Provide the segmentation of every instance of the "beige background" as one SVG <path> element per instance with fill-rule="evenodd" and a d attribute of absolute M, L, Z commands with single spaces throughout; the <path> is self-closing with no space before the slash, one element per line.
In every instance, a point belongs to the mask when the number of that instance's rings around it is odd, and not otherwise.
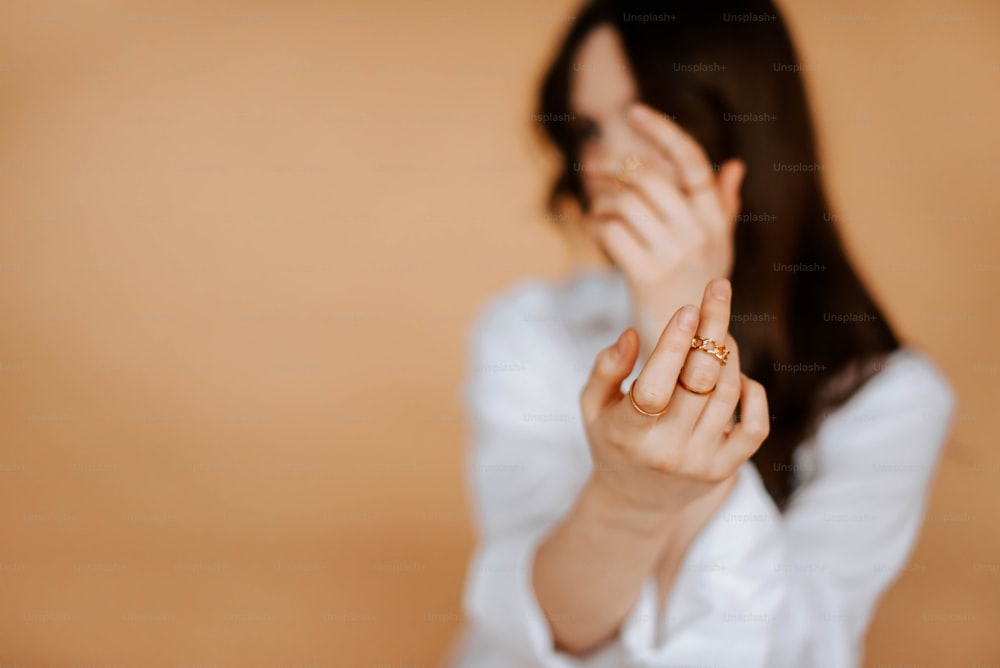
<path fill-rule="evenodd" d="M 539 69 L 574 12 L 574 2 L 360 2 L 6 1 L 0 13 L 0 665 L 432 666 L 459 626 L 462 577 L 472 545 L 462 474 L 465 423 L 456 394 L 466 366 L 466 327 L 485 298 L 523 276 L 562 276 L 578 258 L 548 226 L 539 205 L 550 156 L 534 142 L 530 115 Z M 959 389 L 960 409 L 921 539 L 908 569 L 885 599 L 871 630 L 868 665 L 968 666 L 1000 662 L 1000 540 L 997 502 L 1000 462 L 992 420 L 998 406 L 997 300 L 1000 118 L 1000 6 L 991 2 L 909 2 L 785 4 L 803 53 L 822 137 L 823 165 L 853 254 L 905 337 L 934 355 Z"/>

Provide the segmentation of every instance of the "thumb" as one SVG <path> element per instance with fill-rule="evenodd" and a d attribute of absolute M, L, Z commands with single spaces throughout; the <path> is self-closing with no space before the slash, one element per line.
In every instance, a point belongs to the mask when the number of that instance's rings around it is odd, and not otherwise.
<path fill-rule="evenodd" d="M 741 206 L 740 191 L 746 170 L 746 163 L 737 157 L 725 162 L 720 169 L 718 180 L 720 199 L 727 217 L 727 221 L 731 223 L 739 211 Z"/>
<path fill-rule="evenodd" d="M 610 402 L 622 398 L 621 383 L 632 372 L 638 352 L 638 335 L 635 329 L 630 326 L 624 330 L 615 343 L 601 350 L 596 359 L 589 377 L 581 392 L 580 404 L 585 422 L 589 422 Z"/>

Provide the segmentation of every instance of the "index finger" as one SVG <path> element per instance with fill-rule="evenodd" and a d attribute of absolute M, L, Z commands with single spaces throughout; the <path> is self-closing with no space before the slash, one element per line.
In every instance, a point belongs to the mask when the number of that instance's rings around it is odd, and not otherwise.
<path fill-rule="evenodd" d="M 662 332 L 653 350 L 632 386 L 633 399 L 644 410 L 651 413 L 660 412 L 667 407 L 675 390 L 678 376 L 691 347 L 691 341 L 700 321 L 700 313 L 698 307 L 688 304 L 676 311 Z M 631 415 L 631 419 L 649 421 L 649 418 L 636 411 L 629 401 L 625 400 L 623 404 Z"/>

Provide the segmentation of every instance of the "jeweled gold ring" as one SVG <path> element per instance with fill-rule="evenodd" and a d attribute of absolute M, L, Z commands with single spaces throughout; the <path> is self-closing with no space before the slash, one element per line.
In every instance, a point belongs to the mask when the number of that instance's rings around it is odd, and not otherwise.
<path fill-rule="evenodd" d="M 622 168 L 615 173 L 616 180 L 623 185 L 627 185 L 631 183 L 631 180 L 627 174 L 629 172 L 639 168 L 643 163 L 638 157 L 632 154 L 627 154 L 624 159 Z"/>
<path fill-rule="evenodd" d="M 729 352 L 723 344 L 718 344 L 712 339 L 695 336 L 692 339 L 690 347 L 693 349 L 699 349 L 713 355 L 723 367 L 726 363 Z"/>

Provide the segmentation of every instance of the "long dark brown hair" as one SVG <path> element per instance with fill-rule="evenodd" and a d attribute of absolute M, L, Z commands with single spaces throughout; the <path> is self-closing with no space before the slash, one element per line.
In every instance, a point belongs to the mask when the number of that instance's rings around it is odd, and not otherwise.
<path fill-rule="evenodd" d="M 735 228 L 731 335 L 739 342 L 742 371 L 766 387 L 772 423 L 769 437 L 752 458 L 778 508 L 784 510 L 793 486 L 793 450 L 812 436 L 824 416 L 844 402 L 879 369 L 886 355 L 901 346 L 895 333 L 852 266 L 835 225 L 837 219 L 828 202 L 821 177 L 810 111 L 802 78 L 802 66 L 778 9 L 768 0 L 709 2 L 700 1 L 662 2 L 592 0 L 579 11 L 542 79 L 537 110 L 544 136 L 561 153 L 562 165 L 545 202 L 557 225 L 566 225 L 565 207 L 574 203 L 585 213 L 588 204 L 578 168 L 580 137 L 569 102 L 575 54 L 587 35 L 599 25 L 611 25 L 621 37 L 642 101 L 670 116 L 700 142 L 715 167 L 732 157 L 740 157 L 748 167 L 741 188 L 742 208 Z M 755 122 L 733 122 L 744 114 L 758 114 Z"/>

